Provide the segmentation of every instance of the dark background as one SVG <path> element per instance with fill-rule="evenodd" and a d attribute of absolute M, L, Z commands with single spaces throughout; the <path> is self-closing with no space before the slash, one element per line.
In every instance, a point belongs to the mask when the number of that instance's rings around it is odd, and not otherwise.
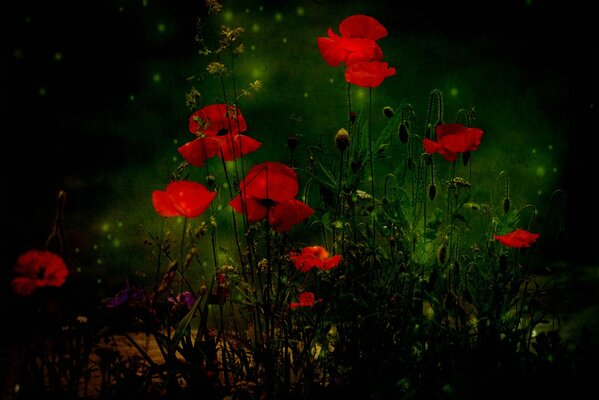
<path fill-rule="evenodd" d="M 345 119 L 344 86 L 340 70 L 333 70 L 321 60 L 314 40 L 347 16 L 358 13 L 373 15 L 389 30 L 389 37 L 380 41 L 387 59 L 399 72 L 376 92 L 376 106 L 411 101 L 423 114 L 431 89 L 443 89 L 449 111 L 474 105 L 486 136 L 479 152 L 497 165 L 488 166 L 493 175 L 503 169 L 511 171 L 514 201 L 522 206 L 530 199 L 543 213 L 554 188 L 564 189 L 568 197 L 566 233 L 558 250 L 546 249 L 546 258 L 573 266 L 591 266 L 595 278 L 599 262 L 597 227 L 599 223 L 596 193 L 598 170 L 596 159 L 599 133 L 597 110 L 599 90 L 595 15 L 588 2 L 508 1 L 427 1 L 363 2 L 303 1 L 225 2 L 224 12 L 213 18 L 217 27 L 227 11 L 233 12 L 225 22 L 249 27 L 243 38 L 247 46 L 256 45 L 239 64 L 239 82 L 262 78 L 265 88 L 262 96 L 242 109 L 252 129 L 266 144 L 255 159 L 280 158 L 288 132 L 299 130 L 306 140 L 317 138 L 326 131 L 334 132 Z M 144 259 L 140 225 L 153 225 L 155 218 L 149 199 L 152 190 L 165 187 L 177 157 L 175 140 L 189 140 L 184 95 L 193 84 L 202 91 L 207 105 L 219 96 L 215 82 L 186 80 L 203 69 L 207 60 L 197 54 L 196 19 L 204 13 L 202 1 L 96 1 L 19 1 L 3 6 L 1 69 L 2 130 L 1 261 L 3 309 L 11 271 L 18 254 L 32 247 L 43 247 L 51 226 L 58 189 L 68 193 L 65 221 L 69 244 L 82 275 L 93 282 L 99 275 L 98 290 L 102 292 L 112 270 L 134 271 Z M 299 127 L 289 116 L 302 115 Z M 323 84 L 329 75 L 335 79 L 330 87 Z M 323 110 L 329 114 L 325 117 L 313 115 Z M 459 95 L 448 95 L 457 86 Z"/>

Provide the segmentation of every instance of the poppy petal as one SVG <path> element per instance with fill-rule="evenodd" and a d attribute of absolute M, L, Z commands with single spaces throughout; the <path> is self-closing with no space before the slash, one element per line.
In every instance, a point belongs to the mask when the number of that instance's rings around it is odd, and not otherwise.
<path fill-rule="evenodd" d="M 243 155 L 251 153 L 257 150 L 261 147 L 262 143 L 248 136 L 239 134 L 230 135 L 220 136 L 212 139 L 218 140 L 221 144 L 219 155 L 219 157 L 226 161 L 232 161 Z"/>
<path fill-rule="evenodd" d="M 239 110 L 226 104 L 211 104 L 193 113 L 189 119 L 189 131 L 194 134 L 198 135 L 202 134 L 209 137 L 217 136 L 223 129 L 230 133 L 240 133 L 247 130 L 247 124 L 243 116 Z"/>
<path fill-rule="evenodd" d="M 292 199 L 283 203 L 277 204 L 270 208 L 269 217 L 269 222 L 275 231 L 280 232 L 285 232 L 290 230 L 292 226 L 303 221 L 314 213 L 314 210 L 299 200 Z"/>
<path fill-rule="evenodd" d="M 37 289 L 36 280 L 28 277 L 15 277 L 11 282 L 11 288 L 17 295 L 25 297 L 30 295 Z"/>
<path fill-rule="evenodd" d="M 395 68 L 388 68 L 388 63 L 377 61 L 371 62 L 360 62 L 349 66 L 345 73 L 345 77 L 346 81 L 361 87 L 366 87 L 370 88 L 377 87 L 383 82 L 385 78 L 396 74 Z"/>
<path fill-rule="evenodd" d="M 424 149 L 427 154 L 432 154 L 438 152 L 441 148 L 441 147 L 438 143 L 431 140 L 427 138 L 423 138 L 423 145 Z"/>
<path fill-rule="evenodd" d="M 339 66 L 346 59 L 348 52 L 336 41 L 330 38 L 320 37 L 317 40 L 319 49 L 322 56 L 329 66 L 335 67 Z"/>
<path fill-rule="evenodd" d="M 345 19 L 340 23 L 339 27 L 341 35 L 348 38 L 366 38 L 374 40 L 377 40 L 388 35 L 386 28 L 379 23 L 375 18 L 368 16 L 359 14 L 357 15 L 353 15 Z"/>
<path fill-rule="evenodd" d="M 208 137 L 204 138 L 198 138 L 179 147 L 178 151 L 184 158 L 187 161 L 192 165 L 198 167 L 202 167 L 207 159 L 214 157 L 220 151 L 221 145 L 220 141 L 214 139 L 217 138 Z"/>
<path fill-rule="evenodd" d="M 152 193 L 152 202 L 157 213 L 165 217 L 183 216 L 187 218 L 194 218 L 202 214 L 208 207 L 216 195 L 216 192 L 211 192 L 202 185 L 196 182 L 188 181 L 176 181 L 168 184 L 165 191 L 161 191 L 157 190 Z"/>
<path fill-rule="evenodd" d="M 257 199 L 250 197 L 246 198 L 245 204 L 242 204 L 242 196 L 238 195 L 229 202 L 232 208 L 239 213 L 244 214 L 244 205 L 245 207 L 245 214 L 247 215 L 248 221 L 252 223 L 260 221 L 266 218 L 267 212 L 267 208 Z"/>
<path fill-rule="evenodd" d="M 326 271 L 334 268 L 338 266 L 341 261 L 341 255 L 335 255 L 325 260 L 321 269 Z"/>
<path fill-rule="evenodd" d="M 246 176 L 240 184 L 240 191 L 249 197 L 254 197 L 258 199 L 269 199 L 277 203 L 287 201 L 292 199 L 298 194 L 298 186 L 297 175 L 293 169 L 283 164 L 276 162 L 264 162 L 253 167 L 246 175 Z"/>

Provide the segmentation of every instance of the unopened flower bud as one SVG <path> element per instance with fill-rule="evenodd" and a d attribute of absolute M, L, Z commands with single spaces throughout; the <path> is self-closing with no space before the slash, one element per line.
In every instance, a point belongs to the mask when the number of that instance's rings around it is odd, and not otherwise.
<path fill-rule="evenodd" d="M 446 245 L 442 245 L 439 249 L 437 254 L 438 258 L 439 264 L 444 265 L 446 261 L 447 257 L 447 247 Z"/>
<path fill-rule="evenodd" d="M 433 182 L 429 187 L 429 197 L 432 202 L 436 196 L 436 186 Z"/>
<path fill-rule="evenodd" d="M 393 108 L 389 106 L 385 106 L 383 109 L 383 113 L 385 117 L 390 118 L 392 118 L 393 117 L 395 112 L 394 112 Z"/>
<path fill-rule="evenodd" d="M 506 213 L 508 212 L 510 208 L 511 202 L 509 197 L 505 197 L 503 201 L 502 207 L 505 214 Z"/>
<path fill-rule="evenodd" d="M 350 137 L 348 131 L 343 128 L 340 128 L 335 137 L 335 142 L 337 146 L 340 150 L 342 152 L 346 150 L 350 143 Z"/>
<path fill-rule="evenodd" d="M 353 111 L 352 110 L 349 114 L 349 118 L 351 123 L 353 124 L 356 121 L 357 113 Z"/>
<path fill-rule="evenodd" d="M 398 133 L 399 138 L 402 143 L 407 143 L 409 134 L 408 132 L 408 128 L 406 124 L 407 123 L 402 122 L 400 125 Z"/>
<path fill-rule="evenodd" d="M 464 152 L 463 154 L 462 152 L 462 157 L 463 165 L 465 166 L 467 165 L 470 158 L 471 153 L 469 152 Z"/>

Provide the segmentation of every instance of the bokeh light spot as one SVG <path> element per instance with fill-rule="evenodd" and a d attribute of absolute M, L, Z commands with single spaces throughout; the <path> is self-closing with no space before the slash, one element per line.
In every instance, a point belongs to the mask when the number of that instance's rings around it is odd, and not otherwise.
<path fill-rule="evenodd" d="M 260 31 L 260 25 L 256 23 L 254 23 L 251 28 L 252 32 L 256 33 Z"/>
<path fill-rule="evenodd" d="M 546 173 L 546 171 L 545 167 L 541 166 L 537 166 L 535 170 L 536 175 L 539 177 L 544 177 Z"/>
<path fill-rule="evenodd" d="M 130 95 L 129 98 L 130 101 L 134 101 L 135 100 L 135 96 L 134 95 Z"/>
<path fill-rule="evenodd" d="M 304 92 L 303 96 L 304 98 L 308 98 L 309 97 L 309 93 L 308 92 Z"/>
<path fill-rule="evenodd" d="M 96 244 L 93 245 L 93 250 L 98 250 L 98 245 Z"/>
<path fill-rule="evenodd" d="M 110 228 L 110 225 L 107 223 L 103 223 L 101 227 L 102 232 L 108 232 Z"/>
<path fill-rule="evenodd" d="M 159 33 L 164 33 L 166 30 L 166 24 L 164 23 L 160 23 L 157 25 L 157 29 Z"/>
<path fill-rule="evenodd" d="M 553 150 L 553 145 L 549 144 L 551 145 L 548 145 L 548 149 L 551 150 Z"/>
<path fill-rule="evenodd" d="M 558 171 L 558 168 L 557 167 L 553 167 L 553 169 L 552 169 L 554 173 Z"/>
<path fill-rule="evenodd" d="M 255 78 L 260 78 L 262 75 L 262 70 L 259 68 L 253 68 L 252 71 L 252 77 Z"/>
<path fill-rule="evenodd" d="M 280 22 L 283 20 L 283 16 L 282 13 L 278 12 L 275 15 L 275 20 L 276 22 Z"/>
<path fill-rule="evenodd" d="M 44 87 L 40 87 L 38 91 L 38 94 L 41 96 L 46 96 L 47 94 L 47 89 Z"/>
<path fill-rule="evenodd" d="M 96 261 L 96 262 L 98 265 L 102 265 L 103 261 L 101 258 L 98 258 Z"/>
<path fill-rule="evenodd" d="M 330 83 L 334 83 L 334 79 L 332 78 L 330 78 L 329 81 Z"/>
<path fill-rule="evenodd" d="M 232 21 L 234 16 L 232 11 L 230 10 L 228 10 L 223 13 L 223 17 L 224 21 L 229 22 L 231 22 Z"/>
<path fill-rule="evenodd" d="M 288 39 L 286 37 L 282 39 L 283 44 L 284 43 L 287 43 Z"/>
<path fill-rule="evenodd" d="M 537 153 L 537 149 L 535 148 L 534 148 L 531 150 L 532 154 L 536 154 Z"/>
<path fill-rule="evenodd" d="M 296 10 L 296 14 L 299 16 L 304 16 L 305 14 L 305 9 L 303 7 L 299 6 Z"/>
<path fill-rule="evenodd" d="M 256 50 L 256 46 L 255 45 L 251 45 L 250 48 L 253 52 L 254 51 Z"/>
<path fill-rule="evenodd" d="M 96 284 L 100 284 L 98 285 L 102 284 L 102 279 L 100 278 L 98 278 L 96 282 L 98 283 Z"/>
<path fill-rule="evenodd" d="M 61 52 L 55 52 L 53 56 L 54 61 L 59 62 L 63 59 L 63 56 Z"/>
<path fill-rule="evenodd" d="M 113 246 L 117 248 L 121 246 L 120 245 L 121 243 L 119 239 L 115 238 L 113 241 Z"/>
<path fill-rule="evenodd" d="M 457 88 L 454 87 L 450 89 L 450 94 L 453 98 L 454 97 L 458 96 L 459 92 Z"/>

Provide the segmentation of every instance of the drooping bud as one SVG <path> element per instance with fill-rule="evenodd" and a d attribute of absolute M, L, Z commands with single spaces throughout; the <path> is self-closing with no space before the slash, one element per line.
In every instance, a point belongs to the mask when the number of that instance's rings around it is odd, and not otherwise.
<path fill-rule="evenodd" d="M 357 115 L 358 114 L 354 111 L 352 111 L 349 113 L 349 117 L 350 121 L 352 124 L 355 123 Z"/>
<path fill-rule="evenodd" d="M 409 135 L 408 128 L 405 122 L 402 122 L 400 125 L 398 133 L 399 138 L 402 143 L 407 144 Z"/>
<path fill-rule="evenodd" d="M 437 254 L 438 258 L 439 264 L 444 265 L 447 259 L 447 247 L 444 243 L 439 249 Z"/>
<path fill-rule="evenodd" d="M 502 207 L 505 214 L 506 213 L 509 211 L 511 205 L 511 201 L 509 197 L 505 197 L 503 201 Z"/>
<path fill-rule="evenodd" d="M 213 189 L 215 186 L 215 177 L 212 175 L 207 175 L 206 178 L 206 182 L 209 189 Z"/>
<path fill-rule="evenodd" d="M 385 117 L 390 118 L 392 118 L 393 117 L 395 113 L 392 107 L 388 106 L 385 106 L 383 109 L 383 113 Z"/>
<path fill-rule="evenodd" d="M 350 137 L 348 131 L 343 128 L 340 128 L 335 136 L 335 142 L 337 146 L 340 150 L 342 152 L 346 150 L 350 143 Z"/>
<path fill-rule="evenodd" d="M 436 186 L 433 182 L 429 187 L 429 197 L 432 202 L 435 199 L 436 195 Z"/>

